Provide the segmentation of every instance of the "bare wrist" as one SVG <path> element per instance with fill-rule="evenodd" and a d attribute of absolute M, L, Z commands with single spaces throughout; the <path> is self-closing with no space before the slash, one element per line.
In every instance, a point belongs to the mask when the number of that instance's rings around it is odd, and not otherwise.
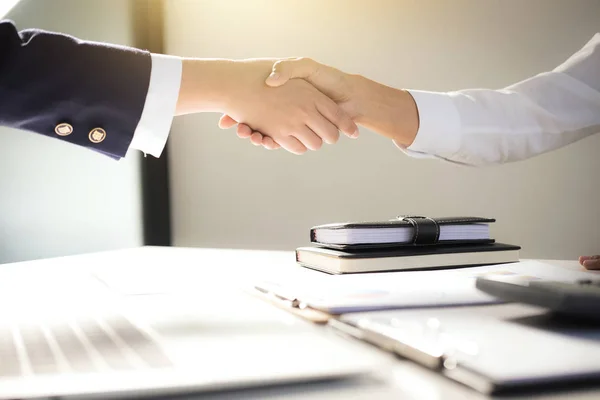
<path fill-rule="evenodd" d="M 182 59 L 182 75 L 179 95 L 176 110 L 177 115 L 202 112 L 224 112 L 228 100 L 231 96 L 231 83 L 229 77 L 234 69 L 235 61 L 222 59 Z"/>
<path fill-rule="evenodd" d="M 356 122 L 382 135 L 390 138 L 403 145 L 408 146 L 414 141 L 419 127 L 419 119 L 416 103 L 408 91 L 389 87 L 360 76 L 352 76 L 354 91 L 353 95 L 356 100 L 357 113 Z"/>
<path fill-rule="evenodd" d="M 401 116 L 403 123 L 402 134 L 400 138 L 395 139 L 397 143 L 409 147 L 414 141 L 418 132 L 419 126 L 419 116 L 417 104 L 408 90 L 400 90 L 403 104 L 400 108 L 402 109 Z"/>

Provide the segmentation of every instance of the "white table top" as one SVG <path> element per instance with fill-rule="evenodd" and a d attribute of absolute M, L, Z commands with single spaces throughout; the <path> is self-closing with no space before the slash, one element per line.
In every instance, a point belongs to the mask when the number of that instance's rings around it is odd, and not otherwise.
<path fill-rule="evenodd" d="M 45 274 L 68 276 L 74 272 L 103 271 L 102 276 L 109 280 L 112 274 L 131 278 L 128 288 L 148 292 L 168 288 L 188 290 L 201 290 L 209 287 L 213 290 L 217 287 L 228 288 L 246 286 L 259 279 L 285 273 L 297 268 L 293 252 L 280 252 L 245 250 L 143 247 L 145 248 L 132 249 L 1 265 L 0 272 L 7 273 L 14 271 L 34 273 L 41 282 Z M 184 398 L 230 399 L 235 398 L 266 399 L 302 399 L 347 400 L 368 398 L 372 400 L 381 399 L 417 399 L 421 400 L 454 399 L 482 399 L 486 397 L 469 388 L 457 384 L 435 373 L 408 361 L 395 359 L 388 371 L 378 371 L 372 375 L 356 379 L 285 386 L 190 396 Z M 579 388 L 573 391 L 562 391 L 536 394 L 528 393 L 510 398 L 563 399 L 600 399 L 600 384 L 595 388 Z M 516 305 L 499 305 L 469 308 L 475 313 L 484 309 L 487 314 L 493 313 L 500 316 L 530 314 L 538 311 L 532 308 Z M 575 270 L 582 269 L 575 261 L 546 261 L 558 266 Z"/>

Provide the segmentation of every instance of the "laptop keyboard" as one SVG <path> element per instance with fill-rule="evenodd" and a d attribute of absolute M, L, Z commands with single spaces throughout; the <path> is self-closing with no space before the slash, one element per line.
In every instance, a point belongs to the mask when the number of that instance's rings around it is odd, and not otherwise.
<path fill-rule="evenodd" d="M 11 330 L 3 326 L 0 330 L 0 376 L 12 377 L 21 375 L 20 363 L 17 351 L 14 342 Z"/>
<path fill-rule="evenodd" d="M 69 322 L 65 321 L 51 324 L 20 323 L 9 326 L 0 326 L 0 378 L 17 377 L 27 375 L 42 375 L 64 373 L 91 373 L 105 371 L 122 371 L 171 367 L 172 363 L 157 342 L 147 333 L 139 328 L 124 316 L 115 314 L 102 318 L 82 317 Z"/>

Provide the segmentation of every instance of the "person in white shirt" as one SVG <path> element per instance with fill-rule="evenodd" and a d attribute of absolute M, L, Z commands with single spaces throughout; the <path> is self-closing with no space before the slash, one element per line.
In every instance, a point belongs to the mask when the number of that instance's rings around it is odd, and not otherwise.
<path fill-rule="evenodd" d="M 283 60 L 274 64 L 272 72 L 265 83 L 278 88 L 293 78 L 301 78 L 309 82 L 338 103 L 357 123 L 391 139 L 403 151 L 410 156 L 436 158 L 450 162 L 474 166 L 523 160 L 564 146 L 600 132 L 600 33 L 596 33 L 587 44 L 554 70 L 542 73 L 499 90 L 471 89 L 443 93 L 391 88 L 358 75 L 352 75 L 305 58 Z M 277 141 L 246 124 L 239 124 L 237 130 L 240 138 L 249 138 L 253 144 L 276 150 L 279 146 Z M 580 257 L 580 263 L 588 269 L 600 269 L 600 256 Z M 238 122 L 225 114 L 220 121 L 221 128 L 229 128 Z"/>

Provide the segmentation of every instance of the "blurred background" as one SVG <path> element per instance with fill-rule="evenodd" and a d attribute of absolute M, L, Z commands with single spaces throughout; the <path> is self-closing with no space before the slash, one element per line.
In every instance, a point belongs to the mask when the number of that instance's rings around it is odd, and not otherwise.
<path fill-rule="evenodd" d="M 433 160 L 418 160 L 407 157 L 388 140 L 364 129 L 358 141 L 342 138 L 338 144 L 298 157 L 283 151 L 266 151 L 236 137 L 234 130 L 222 131 L 217 127 L 218 114 L 176 117 L 165 157 L 157 160 L 144 159 L 134 150 L 120 163 L 36 134 L 0 129 L 0 263 L 152 244 L 201 247 L 292 250 L 308 243 L 308 229 L 315 224 L 349 220 L 388 219 L 400 214 L 490 216 L 497 219 L 492 232 L 496 240 L 521 245 L 523 258 L 573 259 L 582 254 L 600 254 L 600 134 L 528 161 L 483 168 L 462 167 Z M 394 87 L 441 91 L 480 87 L 497 89 L 555 67 L 584 45 L 600 28 L 600 2 L 596 0 L 233 0 L 179 0 L 151 1 L 154 10 L 141 32 L 139 27 L 146 1 L 132 0 L 32 0 L 19 2 L 8 15 L 20 28 L 39 27 L 72 34 L 83 38 L 137 46 L 178 56 L 238 58 L 307 56 L 349 72 L 358 73 Z"/>

